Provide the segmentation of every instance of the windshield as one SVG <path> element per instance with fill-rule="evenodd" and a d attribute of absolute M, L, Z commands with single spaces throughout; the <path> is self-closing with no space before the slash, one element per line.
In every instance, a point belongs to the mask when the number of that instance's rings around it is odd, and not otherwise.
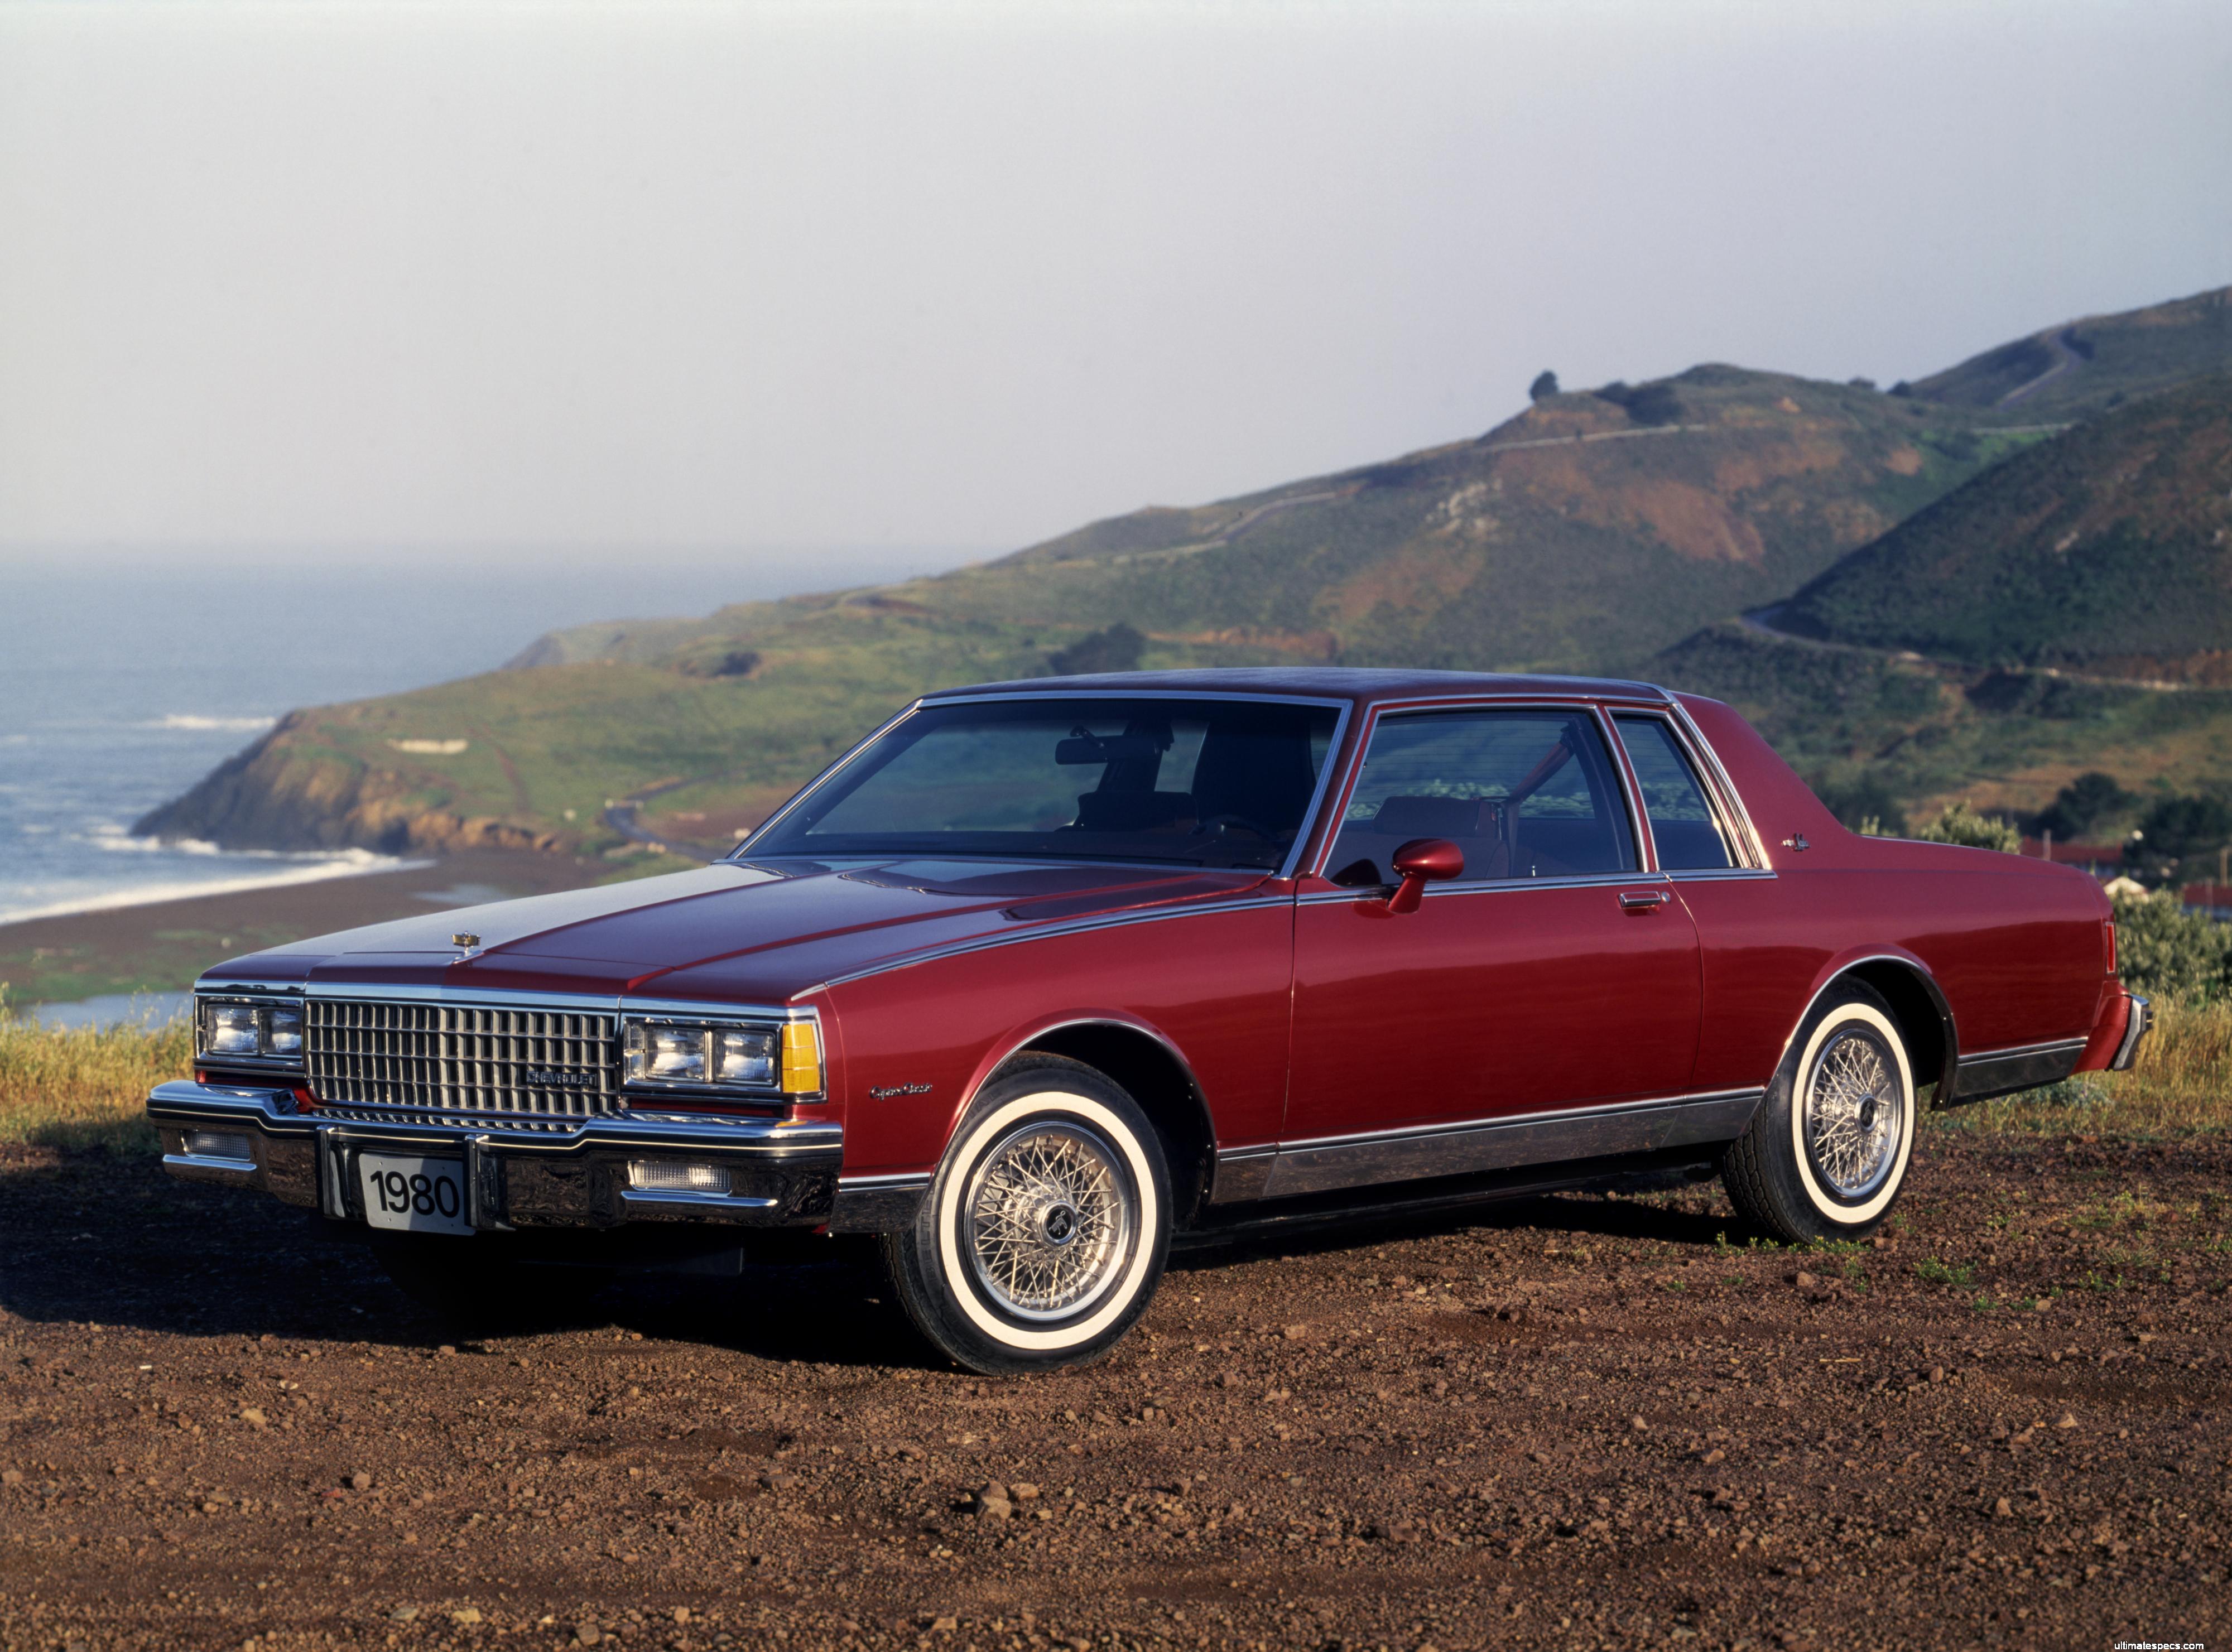
<path fill-rule="evenodd" d="M 818 859 L 927 856 L 1163 861 L 1210 866 L 1275 869 L 1282 865 L 1307 816 L 1336 722 L 1333 708 L 1274 702 L 1048 697 L 925 706 L 861 749 L 803 803 L 747 845 L 751 857 L 802 856 Z"/>

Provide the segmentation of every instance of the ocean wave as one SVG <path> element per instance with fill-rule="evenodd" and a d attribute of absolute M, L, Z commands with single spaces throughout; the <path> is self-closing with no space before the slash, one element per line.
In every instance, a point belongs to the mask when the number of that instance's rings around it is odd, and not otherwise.
<path fill-rule="evenodd" d="M 192 732 L 262 732 L 276 726 L 276 718 L 270 716 L 228 717 L 174 713 L 142 723 L 142 727 Z"/>
<path fill-rule="evenodd" d="M 237 893 L 381 872 L 421 870 L 435 864 L 430 860 L 385 856 L 356 848 L 317 855 L 282 855 L 266 852 L 243 852 L 233 858 L 273 863 L 269 869 L 202 879 L 173 879 L 140 884 L 97 893 L 88 892 L 44 904 L 18 907 L 0 906 L 0 924 L 39 918 L 69 916 L 201 897 Z"/>

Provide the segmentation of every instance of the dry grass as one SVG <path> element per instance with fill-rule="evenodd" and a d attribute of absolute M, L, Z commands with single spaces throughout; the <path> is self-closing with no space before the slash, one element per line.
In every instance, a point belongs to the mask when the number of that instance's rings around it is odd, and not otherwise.
<path fill-rule="evenodd" d="M 2160 1137 L 2222 1130 L 2232 1125 L 2232 1002 L 2186 1005 L 2157 1000 L 2159 1024 L 2142 1046 L 2136 1069 L 2129 1073 L 2089 1073 L 2054 1085 L 1929 1116 L 1940 1126 L 1985 1131 Z"/>
<path fill-rule="evenodd" d="M 154 1084 L 189 1073 L 191 1040 L 185 1023 L 62 1031 L 10 1018 L 0 999 L 0 1142 L 151 1154 L 158 1143 L 142 1113 L 147 1092 Z M 2144 1046 L 2138 1070 L 2129 1073 L 2086 1075 L 2053 1086 L 1926 1116 L 1934 1127 L 1976 1131 L 2146 1137 L 2171 1137 L 2232 1128 L 2232 1002 L 2190 1007 L 2161 1005 L 2159 1027 Z"/>
<path fill-rule="evenodd" d="M 10 1017 L 0 1001 L 0 1141 L 78 1150 L 98 1148 L 121 1153 L 154 1153 L 158 1139 L 144 1117 L 145 1098 L 153 1084 L 189 1075 L 191 1054 L 190 1029 L 182 1020 L 165 1026 L 124 1026 L 92 1029 L 57 1029 Z"/>

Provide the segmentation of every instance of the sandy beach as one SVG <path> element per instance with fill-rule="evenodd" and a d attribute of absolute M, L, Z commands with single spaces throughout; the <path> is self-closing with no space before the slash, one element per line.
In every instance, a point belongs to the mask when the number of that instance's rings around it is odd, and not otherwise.
<path fill-rule="evenodd" d="M 529 852 L 474 852 L 409 869 L 28 920 L 0 926 L 0 980 L 11 1006 L 71 1002 L 118 994 L 177 992 L 188 988 L 201 969 L 224 958 L 309 936 L 423 912 L 578 887 L 613 876 L 613 862 Z"/>

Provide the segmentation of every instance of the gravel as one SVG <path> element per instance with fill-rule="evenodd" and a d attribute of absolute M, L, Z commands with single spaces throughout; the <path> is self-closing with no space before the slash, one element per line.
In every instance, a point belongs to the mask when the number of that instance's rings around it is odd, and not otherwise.
<path fill-rule="evenodd" d="M 865 1246 L 835 1242 L 731 1281 L 669 1274 L 624 1280 L 532 1332 L 476 1339 L 429 1322 L 386 1285 L 356 1244 L 280 1207 L 167 1182 L 146 1163 L 0 1149 L 0 1649 L 551 1648 L 1232 1646 L 1256 1648 L 2112 1646 L 2118 1639 L 2222 1641 L 2232 1440 L 2230 1144 L 2054 1142 L 1932 1131 L 1886 1244 L 1802 1254 L 1749 1243 L 1716 1191 L 1536 1199 L 1455 1217 L 1183 1254 L 1139 1332 L 1106 1364 L 1029 1381 L 989 1382 L 937 1366 L 888 1302 Z"/>

